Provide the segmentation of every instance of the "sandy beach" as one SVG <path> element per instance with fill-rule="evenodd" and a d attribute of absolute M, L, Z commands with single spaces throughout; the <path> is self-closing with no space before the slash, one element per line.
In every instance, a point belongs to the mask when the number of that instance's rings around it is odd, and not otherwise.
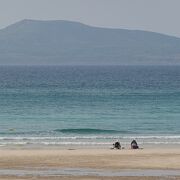
<path fill-rule="evenodd" d="M 109 174 L 107 178 L 107 172 L 118 172 L 128 170 L 127 174 L 132 171 L 141 170 L 159 170 L 160 172 L 174 170 L 177 172 L 180 170 L 180 150 L 177 148 L 169 148 L 165 149 L 158 148 L 154 149 L 126 150 L 94 149 L 75 149 L 71 150 L 45 149 L 0 149 L 0 178 L 3 179 L 115 179 L 113 180 L 120 179 L 160 179 L 162 175 L 152 173 L 152 177 L 144 171 L 144 176 L 140 177 L 133 177 L 132 173 L 129 175 L 132 177 L 127 177 L 123 176 L 119 177 L 118 175 Z M 42 177 L 41 174 L 33 173 L 33 171 L 44 170 L 50 170 L 54 168 L 61 174 L 57 175 L 48 174 L 44 173 Z M 83 168 L 86 172 L 86 169 L 97 170 L 97 176 L 90 173 L 88 176 L 85 172 L 83 175 Z M 168 176 L 164 176 L 164 179 L 180 179 L 176 174 Z M 67 173 L 64 177 L 62 171 L 65 168 L 73 169 L 69 172 L 74 172 L 69 174 Z M 14 170 L 14 174 L 9 174 L 6 172 L 10 172 Z M 72 174 L 76 171 L 78 167 L 79 169 L 78 173 Z M 102 170 L 102 173 L 98 175 L 98 170 Z M 104 178 L 102 175 L 103 172 L 106 172 Z M 32 173 L 26 173 L 29 169 Z M 134 176 L 139 176 L 136 172 Z"/>

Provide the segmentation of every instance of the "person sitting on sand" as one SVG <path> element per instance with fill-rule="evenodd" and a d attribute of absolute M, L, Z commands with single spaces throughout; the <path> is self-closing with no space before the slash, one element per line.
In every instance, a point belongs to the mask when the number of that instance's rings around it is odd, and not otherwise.
<path fill-rule="evenodd" d="M 114 143 L 113 146 L 114 149 L 121 149 L 120 141 L 119 143 L 118 141 Z"/>
<path fill-rule="evenodd" d="M 131 149 L 139 149 L 139 147 L 136 141 L 137 140 L 133 140 L 131 143 Z"/>

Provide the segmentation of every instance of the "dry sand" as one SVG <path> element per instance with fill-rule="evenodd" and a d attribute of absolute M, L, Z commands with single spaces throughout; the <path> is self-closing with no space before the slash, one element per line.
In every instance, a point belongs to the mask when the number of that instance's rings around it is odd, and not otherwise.
<path fill-rule="evenodd" d="M 132 150 L 118 150 L 102 149 L 104 150 L 96 149 L 81 149 L 74 150 L 42 149 L 20 149 L 16 149 L 11 150 L 5 149 L 0 150 L 0 169 L 24 169 L 49 168 L 87 168 L 111 170 L 134 169 L 149 169 L 176 170 L 180 170 L 180 149 L 176 148 L 167 149 L 163 149 L 154 149 Z M 82 177 L 74 176 L 48 177 L 25 176 L 27 177 L 1 176 L 0 174 L 0 179 L 60 179 L 64 180 L 68 179 L 70 180 L 83 179 L 87 180 L 91 179 L 94 180 L 105 179 L 110 179 L 114 180 L 118 179 L 127 180 L 125 179 L 139 180 L 143 179 L 147 180 L 156 179 L 162 179 L 162 177 L 106 177 L 80 176 Z M 163 179 L 180 179 L 180 177 L 163 177 Z"/>
<path fill-rule="evenodd" d="M 155 149 L 133 150 L 112 150 L 108 149 L 98 150 L 94 149 L 62 150 L 45 150 L 41 149 L 37 150 L 38 149 L 24 150 L 7 150 L 3 149 L 5 150 L 0 150 L 0 168 L 13 168 L 36 167 L 56 167 L 81 168 L 116 169 L 180 169 L 180 149 Z"/>

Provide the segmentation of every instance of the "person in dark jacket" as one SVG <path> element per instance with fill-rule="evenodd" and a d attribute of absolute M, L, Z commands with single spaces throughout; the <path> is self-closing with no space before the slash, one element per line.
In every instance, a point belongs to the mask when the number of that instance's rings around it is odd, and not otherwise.
<path fill-rule="evenodd" d="M 119 143 L 118 141 L 114 143 L 113 146 L 114 149 L 121 149 L 120 141 Z"/>
<path fill-rule="evenodd" d="M 131 143 L 131 149 L 139 149 L 139 147 L 136 141 L 137 140 L 133 140 Z"/>

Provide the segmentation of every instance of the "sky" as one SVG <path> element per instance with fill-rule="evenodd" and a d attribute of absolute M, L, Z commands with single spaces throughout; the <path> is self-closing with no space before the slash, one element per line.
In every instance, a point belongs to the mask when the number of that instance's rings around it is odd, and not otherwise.
<path fill-rule="evenodd" d="M 81 22 L 86 24 L 100 27 L 119 28 L 132 29 L 145 30 L 167 34 L 180 37 L 180 25 L 179 21 L 180 15 L 180 0 L 0 0 L 0 28 L 3 28 L 11 24 L 24 19 L 51 20 L 68 20 Z"/>

